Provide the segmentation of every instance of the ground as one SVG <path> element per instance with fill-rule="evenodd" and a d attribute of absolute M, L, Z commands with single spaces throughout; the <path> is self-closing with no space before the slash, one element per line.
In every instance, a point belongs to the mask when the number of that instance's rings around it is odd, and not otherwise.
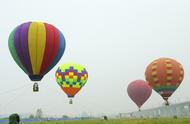
<path fill-rule="evenodd" d="M 166 118 L 164 119 L 131 119 L 115 120 L 110 120 L 106 121 L 98 120 L 89 120 L 73 121 L 52 121 L 46 122 L 26 123 L 29 124 L 190 124 L 190 118 L 176 119 L 171 118 L 171 119 Z"/>

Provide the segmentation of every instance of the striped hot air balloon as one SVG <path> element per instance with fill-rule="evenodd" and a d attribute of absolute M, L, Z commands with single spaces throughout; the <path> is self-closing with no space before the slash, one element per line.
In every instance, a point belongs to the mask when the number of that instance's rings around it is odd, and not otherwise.
<path fill-rule="evenodd" d="M 169 97 L 171 96 L 181 83 L 183 79 L 184 75 L 184 71 L 182 66 L 180 63 L 173 59 L 169 58 L 161 58 L 156 60 L 155 60 L 150 64 L 148 66 L 145 73 L 146 79 L 150 86 L 157 92 L 161 95 L 166 102 L 166 105 L 169 105 L 168 100 Z"/>
<path fill-rule="evenodd" d="M 88 79 L 88 75 L 87 71 L 82 65 L 69 63 L 70 64 L 64 64 L 60 66 L 57 70 L 55 75 L 56 79 L 56 81 L 60 86 L 62 90 L 66 93 L 69 98 L 73 98 L 81 89 L 86 83 Z M 72 104 L 72 99 L 70 99 L 70 104 Z"/>
<path fill-rule="evenodd" d="M 29 77 L 32 81 L 40 81 L 46 73 L 48 73 L 58 62 L 61 58 L 65 50 L 65 39 L 62 33 L 55 27 L 53 25 L 41 22 L 28 22 L 20 25 L 15 28 L 11 33 L 9 37 L 9 41 L 8 46 L 9 44 L 9 49 L 13 58 L 17 64 Z"/>

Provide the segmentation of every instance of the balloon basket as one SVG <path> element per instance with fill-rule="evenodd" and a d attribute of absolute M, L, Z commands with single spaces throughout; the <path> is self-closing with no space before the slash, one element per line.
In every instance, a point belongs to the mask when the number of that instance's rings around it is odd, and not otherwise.
<path fill-rule="evenodd" d="M 73 104 L 73 100 L 71 98 L 69 101 L 69 104 Z"/>
<path fill-rule="evenodd" d="M 170 105 L 169 102 L 166 102 L 165 105 L 168 106 Z"/>
<path fill-rule="evenodd" d="M 33 86 L 33 92 L 39 92 L 39 88 L 38 83 L 34 83 Z"/>
<path fill-rule="evenodd" d="M 169 106 L 170 105 L 168 101 L 169 100 L 164 100 L 166 101 L 165 104 L 167 106 Z"/>

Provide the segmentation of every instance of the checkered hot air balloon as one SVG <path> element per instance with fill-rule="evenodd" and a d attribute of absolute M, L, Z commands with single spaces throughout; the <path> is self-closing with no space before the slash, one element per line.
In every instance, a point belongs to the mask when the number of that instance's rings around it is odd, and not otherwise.
<path fill-rule="evenodd" d="M 60 66 L 57 70 L 55 75 L 56 79 L 56 81 L 64 92 L 66 93 L 69 98 L 73 98 L 80 90 L 86 83 L 88 78 L 88 74 L 86 69 L 81 65 L 77 64 L 73 64 L 69 63 L 70 64 L 64 64 Z M 72 104 L 72 99 L 70 99 L 70 104 Z"/>
<path fill-rule="evenodd" d="M 9 39 L 8 46 L 9 44 L 9 49 L 13 58 L 17 64 L 29 77 L 32 81 L 40 81 L 46 73 L 48 73 L 58 62 L 61 58 L 64 52 L 65 48 L 65 39 L 62 33 L 55 27 L 53 25 L 41 22 L 28 22 L 20 25 L 15 28 L 11 33 L 9 37 Z M 34 86 L 37 86 L 36 82 Z"/>
<path fill-rule="evenodd" d="M 184 72 L 183 68 L 181 64 L 175 60 L 170 58 L 161 58 L 156 60 L 154 60 L 151 64 L 150 63 L 146 69 L 145 76 L 147 81 L 152 88 L 158 93 L 159 93 L 166 102 L 166 105 L 169 105 L 168 100 L 168 99 L 174 92 L 179 86 L 180 85 L 182 81 L 184 76 Z"/>

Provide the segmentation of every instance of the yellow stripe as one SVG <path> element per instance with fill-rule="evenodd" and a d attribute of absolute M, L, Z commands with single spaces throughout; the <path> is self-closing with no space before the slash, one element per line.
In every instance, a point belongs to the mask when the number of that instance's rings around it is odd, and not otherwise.
<path fill-rule="evenodd" d="M 157 71 L 153 71 L 152 74 L 152 76 L 157 76 Z"/>
<path fill-rule="evenodd" d="M 46 44 L 46 32 L 45 25 L 42 23 L 38 23 L 38 32 L 37 47 L 37 74 L 41 73 L 40 72 L 41 67 L 44 55 Z"/>
<path fill-rule="evenodd" d="M 43 59 L 45 49 L 46 41 L 46 33 L 44 24 L 40 22 L 32 22 L 30 25 L 28 34 L 28 38 L 29 50 L 30 56 L 32 67 L 33 73 L 34 75 L 38 75 L 40 72 L 40 70 Z"/>
<path fill-rule="evenodd" d="M 182 69 L 180 72 L 180 75 L 183 75 L 184 73 L 184 71 Z"/>
<path fill-rule="evenodd" d="M 164 61 L 166 61 L 168 63 L 172 61 L 168 59 Z"/>
<path fill-rule="evenodd" d="M 169 82 L 170 81 L 173 79 L 171 76 L 167 76 L 166 78 Z"/>
<path fill-rule="evenodd" d="M 167 74 L 172 74 L 173 72 L 173 70 L 167 70 Z"/>
<path fill-rule="evenodd" d="M 33 22 L 34 23 L 31 23 L 29 28 L 28 35 L 28 44 L 30 57 L 33 73 L 33 74 L 36 73 L 36 67 L 35 69 L 36 65 L 36 53 L 37 55 L 36 50 L 36 41 L 37 37 L 36 33 L 37 29 L 37 23 Z"/>
<path fill-rule="evenodd" d="M 181 82 L 183 78 L 181 77 L 180 76 L 178 81 L 180 81 Z"/>
<path fill-rule="evenodd" d="M 153 78 L 153 81 L 156 82 L 158 81 L 158 78 Z"/>
<path fill-rule="evenodd" d="M 154 65 L 150 68 L 152 68 L 152 70 L 157 68 L 157 65 Z"/>
<path fill-rule="evenodd" d="M 172 64 L 166 64 L 166 67 L 172 67 Z"/>

